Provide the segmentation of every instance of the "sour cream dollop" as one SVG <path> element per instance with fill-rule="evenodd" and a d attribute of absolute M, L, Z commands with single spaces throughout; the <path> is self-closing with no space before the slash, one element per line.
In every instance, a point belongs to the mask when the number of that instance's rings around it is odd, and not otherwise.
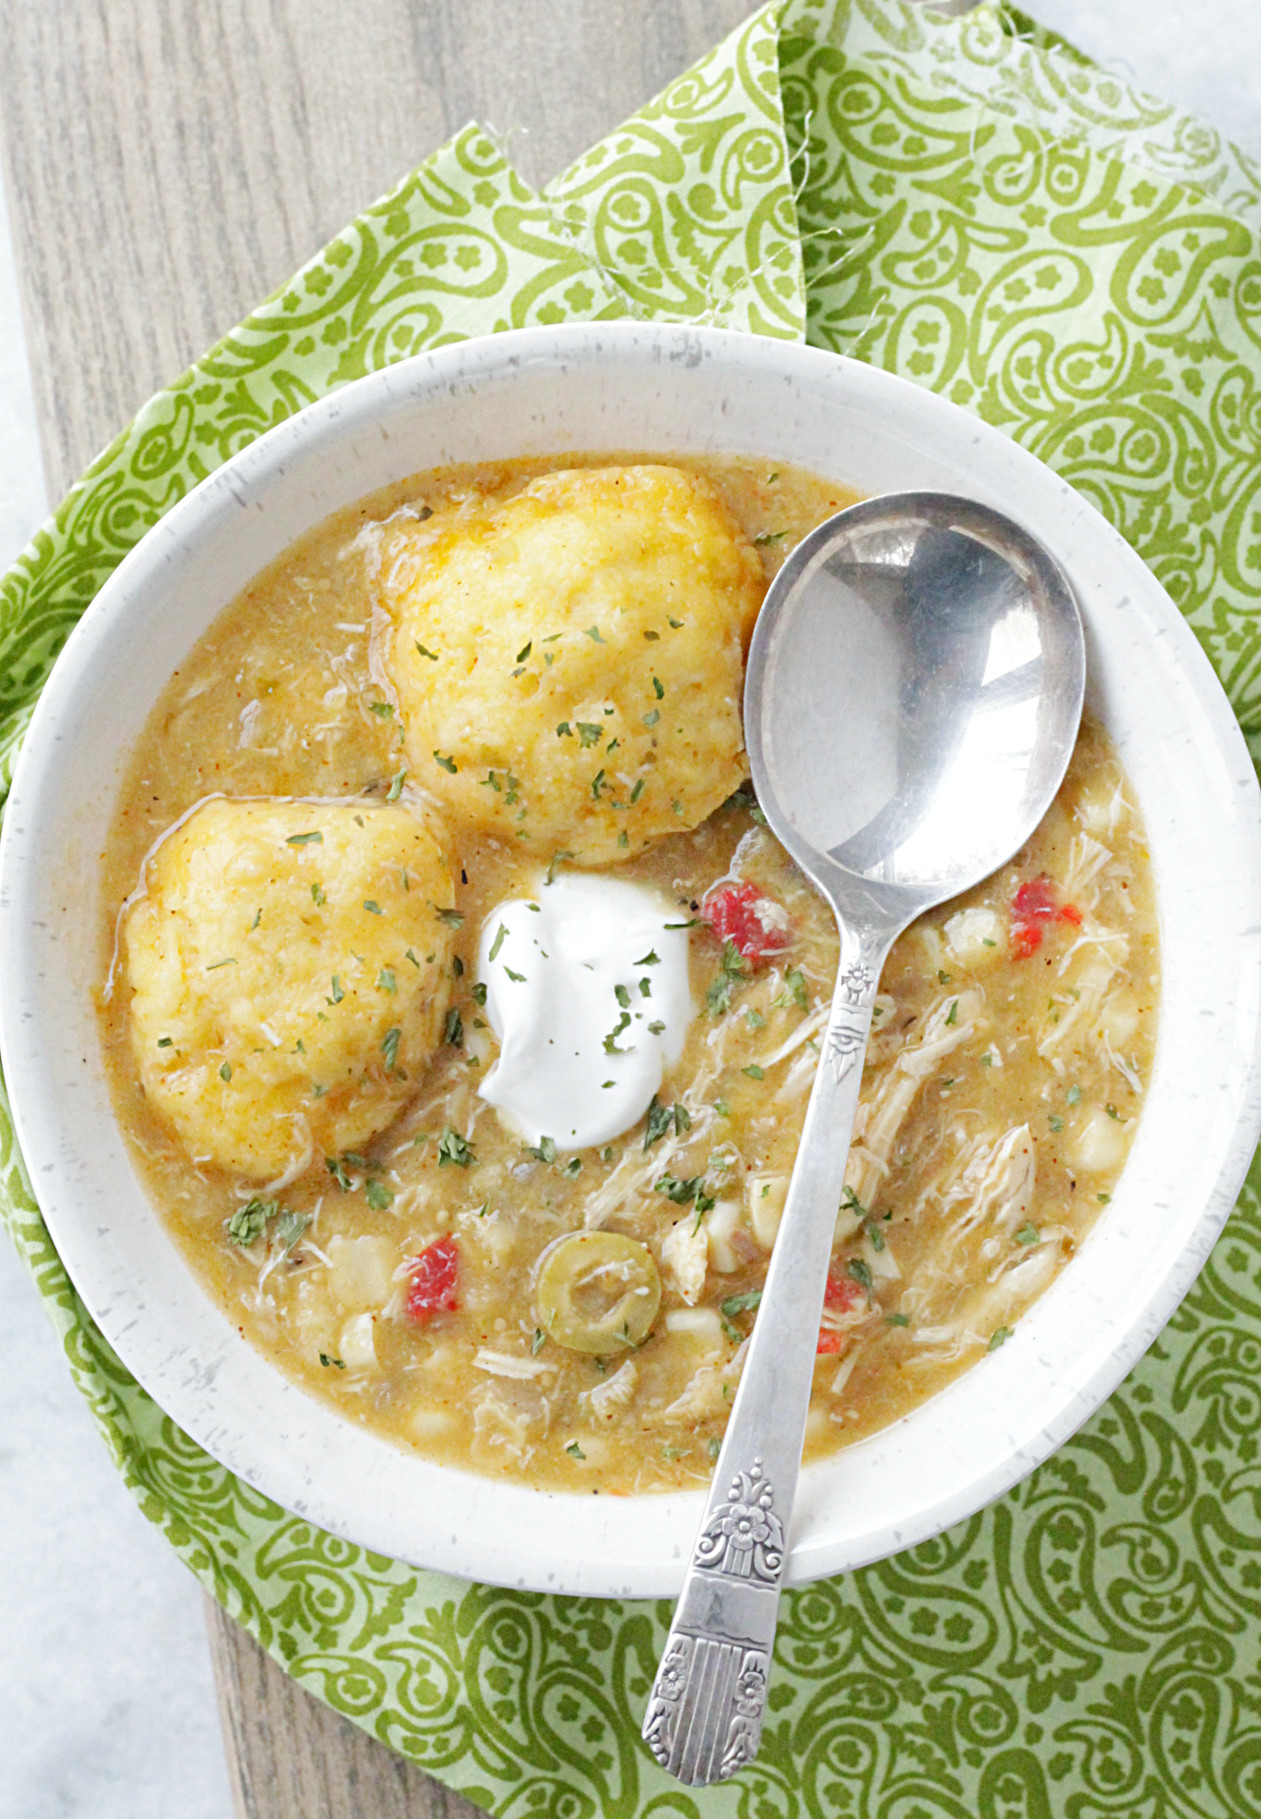
<path fill-rule="evenodd" d="M 535 1147 L 547 1136 L 563 1151 L 600 1145 L 625 1132 L 643 1116 L 668 1067 L 678 1063 L 693 1010 L 688 973 L 687 916 L 641 884 L 567 873 L 541 889 L 537 898 L 505 902 L 488 916 L 480 936 L 478 973 L 486 988 L 486 1012 L 500 1044 L 500 1057 L 479 1090 L 508 1126 Z"/>

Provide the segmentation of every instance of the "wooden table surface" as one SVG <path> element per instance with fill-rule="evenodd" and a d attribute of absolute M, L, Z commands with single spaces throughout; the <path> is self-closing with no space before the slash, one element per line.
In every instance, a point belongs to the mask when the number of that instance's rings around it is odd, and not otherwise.
<path fill-rule="evenodd" d="M 473 116 L 492 126 L 525 179 L 540 185 L 748 15 L 752 0 L 0 0 L 0 140 L 49 494 L 55 500 L 152 391 L 177 374 L 359 211 Z M 207 1616 L 234 1797 L 242 1819 L 459 1819 L 478 1810 L 305 1694 L 207 1599 Z"/>

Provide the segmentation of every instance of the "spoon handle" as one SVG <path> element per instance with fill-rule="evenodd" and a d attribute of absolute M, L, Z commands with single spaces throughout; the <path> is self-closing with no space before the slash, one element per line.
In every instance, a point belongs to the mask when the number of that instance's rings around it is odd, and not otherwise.
<path fill-rule="evenodd" d="M 886 930 L 849 930 L 842 922 L 840 965 L 830 1021 L 810 1098 L 790 1187 L 738 1389 L 680 1598 L 649 1699 L 642 1735 L 660 1764 L 683 1783 L 699 1786 L 726 1779 L 755 1758 L 762 1728 L 781 1585 L 788 1555 L 787 1539 L 809 1405 L 826 1281 L 880 970 L 892 938 Z"/>

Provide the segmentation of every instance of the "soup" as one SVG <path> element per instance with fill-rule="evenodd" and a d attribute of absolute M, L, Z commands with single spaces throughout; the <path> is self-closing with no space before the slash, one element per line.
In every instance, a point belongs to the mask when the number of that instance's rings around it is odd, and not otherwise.
<path fill-rule="evenodd" d="M 445 469 L 413 478 L 340 514 L 300 542 L 228 608 L 166 689 L 134 753 L 103 862 L 101 1025 L 114 1100 L 139 1175 L 196 1275 L 250 1344 L 349 1418 L 436 1460 L 552 1488 L 620 1493 L 677 1488 L 709 1477 L 755 1317 L 828 1013 L 838 951 L 832 914 L 772 837 L 744 780 L 737 705 L 743 649 L 764 587 L 795 542 L 852 497 L 817 477 L 731 457 L 682 462 L 635 456 Z M 1159 990 L 1155 910 L 1141 818 L 1102 728 L 1087 722 L 1053 809 L 1012 865 L 907 931 L 884 969 L 818 1344 L 806 1456 L 827 1452 L 895 1419 L 996 1347 L 1074 1253 L 1121 1174 L 1150 1070 Z"/>

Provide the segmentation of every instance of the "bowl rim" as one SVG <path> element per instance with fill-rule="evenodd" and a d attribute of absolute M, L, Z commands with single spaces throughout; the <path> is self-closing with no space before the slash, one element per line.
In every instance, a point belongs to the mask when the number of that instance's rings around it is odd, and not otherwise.
<path fill-rule="evenodd" d="M 885 371 L 821 349 L 724 330 L 639 322 L 584 324 L 507 331 L 421 353 L 354 382 L 297 412 L 228 459 L 159 520 L 109 576 L 71 633 L 38 699 L 17 764 L 0 837 L 0 979 L 22 981 L 21 989 L 0 991 L 0 1049 L 17 1138 L 42 1207 L 49 1201 L 48 1229 L 86 1306 L 138 1381 L 161 1401 L 205 1449 L 251 1485 L 334 1533 L 369 1548 L 380 1542 L 338 1519 L 338 1510 L 307 1498 L 292 1476 L 277 1490 L 274 1472 L 230 1448 L 202 1421 L 195 1432 L 175 1391 L 101 1294 L 75 1245 L 58 1238 L 56 1117 L 28 1080 L 23 1064 L 35 1053 L 25 963 L 29 956 L 31 847 L 26 808 L 56 773 L 62 720 L 83 687 L 84 668 L 127 621 L 128 603 L 198 537 L 214 536 L 217 519 L 250 507 L 251 496 L 271 479 L 427 394 L 468 397 L 516 372 L 559 370 L 606 358 L 694 368 L 716 363 L 719 372 L 755 369 L 805 385 L 844 382 L 862 397 L 888 403 L 952 446 L 966 436 L 985 486 L 1012 474 L 1049 513 L 1055 501 L 1091 518 L 1096 536 L 1110 541 L 1117 568 L 1144 598 L 1212 734 L 1241 819 L 1240 868 L 1261 901 L 1261 793 L 1242 735 L 1216 675 L 1185 620 L 1134 552 L 1079 494 L 1020 446 L 943 398 Z M 1228 1139 L 1219 1141 L 1216 1177 L 1193 1226 L 1138 1318 L 1106 1349 L 1086 1347 L 1077 1385 L 1054 1418 L 1011 1448 L 1004 1461 L 922 1508 L 866 1546 L 836 1548 L 819 1539 L 796 1551 L 788 1578 L 796 1584 L 877 1559 L 934 1536 L 1012 1487 L 1068 1438 L 1117 1386 L 1177 1309 L 1225 1224 L 1261 1134 L 1261 1006 L 1248 1005 L 1250 1044 L 1238 1093 L 1240 1114 Z M 678 1588 L 695 1518 L 682 1517 L 674 1552 L 649 1568 L 552 1555 L 506 1540 L 503 1554 L 476 1563 L 435 1535 L 426 1538 L 425 1566 L 532 1589 L 618 1597 L 666 1595 Z M 637 1501 L 700 1511 L 700 1491 Z M 448 1467 L 430 1467 L 448 1481 L 488 1482 Z M 976 1374 L 975 1366 L 929 1402 L 941 1402 Z M 564 1493 L 526 1492 L 543 1502 L 580 1502 Z M 854 1458 L 868 1441 L 832 1457 Z M 347 495 L 346 505 L 374 488 Z"/>

